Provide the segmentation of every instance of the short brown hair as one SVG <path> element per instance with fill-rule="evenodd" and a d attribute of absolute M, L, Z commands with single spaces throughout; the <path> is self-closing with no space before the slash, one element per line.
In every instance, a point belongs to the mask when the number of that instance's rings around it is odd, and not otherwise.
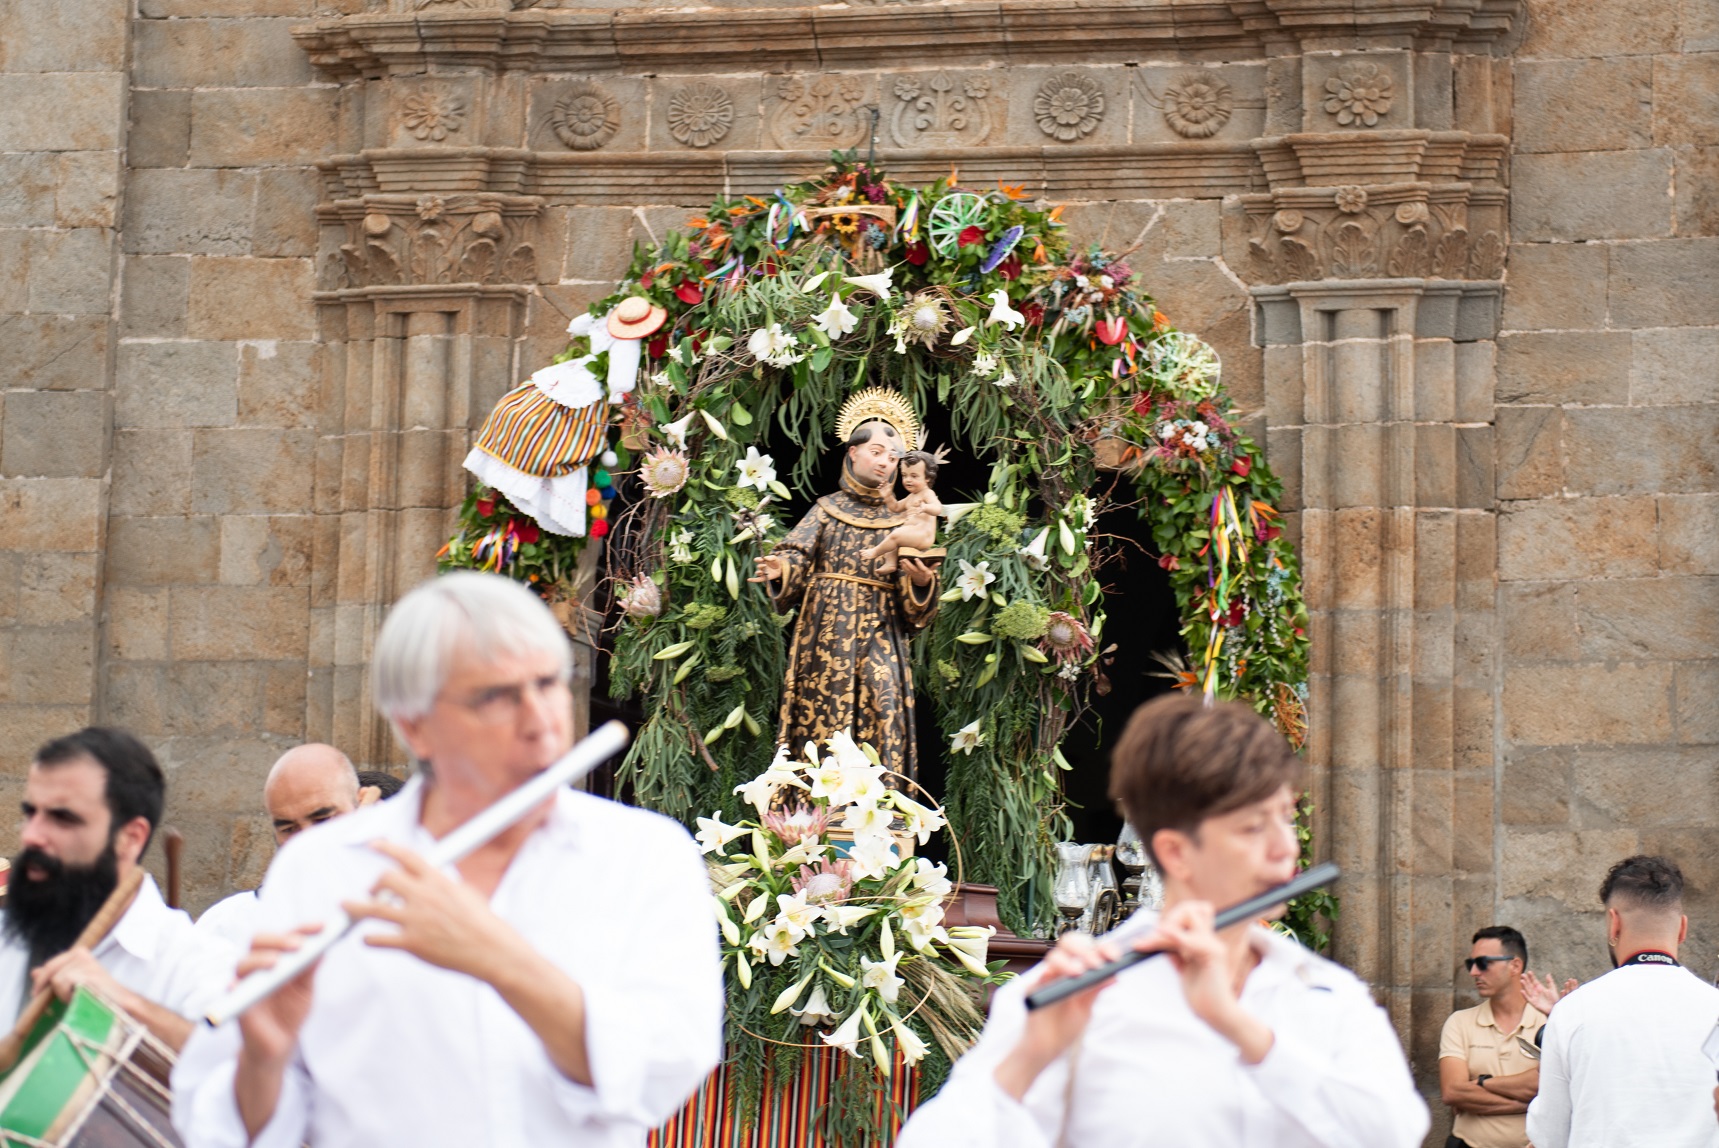
<path fill-rule="evenodd" d="M 1604 879 L 1600 892 L 1601 903 L 1610 907 L 1645 909 L 1657 913 L 1681 912 L 1684 877 L 1678 865 L 1672 860 L 1659 856 L 1633 855 L 1613 865 Z"/>
<path fill-rule="evenodd" d="M 1194 832 L 1201 822 L 1265 799 L 1298 779 L 1301 762 L 1283 736 L 1265 719 L 1240 702 L 1207 703 L 1198 695 L 1178 693 L 1157 698 L 1139 707 L 1130 718 L 1112 754 L 1110 793 L 1157 862 L 1150 843 L 1158 829 Z"/>

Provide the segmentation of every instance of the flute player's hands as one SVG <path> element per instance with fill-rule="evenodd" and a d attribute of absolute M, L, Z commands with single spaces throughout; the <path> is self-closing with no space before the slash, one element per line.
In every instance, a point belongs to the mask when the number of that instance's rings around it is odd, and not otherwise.
<path fill-rule="evenodd" d="M 313 979 L 318 964 L 313 964 L 270 996 L 252 1006 L 238 1018 L 242 1042 L 234 1084 L 235 1097 L 246 1131 L 254 1139 L 271 1120 L 279 1100 L 284 1075 L 313 1002 Z M 307 936 L 320 932 L 321 925 L 308 925 L 287 934 L 259 934 L 253 938 L 249 952 L 240 960 L 236 971 L 238 979 L 273 967 L 284 955 L 297 950 Z"/>
<path fill-rule="evenodd" d="M 386 872 L 372 888 L 373 900 L 347 903 L 343 906 L 354 920 L 373 919 L 398 925 L 398 932 L 372 932 L 364 938 L 371 947 L 399 949 L 433 965 L 488 981 L 498 960 L 506 961 L 507 942 L 519 934 L 494 913 L 486 899 L 470 886 L 441 872 L 412 850 L 388 841 L 375 841 L 371 847 L 398 863 L 399 867 Z"/>
<path fill-rule="evenodd" d="M 1088 1023 L 1098 995 L 1113 982 L 1112 978 L 1044 1007 L 1028 1012 L 1022 1039 L 997 1068 L 994 1075 L 999 1086 L 1017 1100 L 1021 1100 L 1036 1077 L 1078 1039 Z M 1114 944 L 1094 941 L 1082 933 L 1072 932 L 1065 935 L 1047 955 L 1029 991 L 1039 989 L 1060 980 L 1072 978 L 1119 956 Z"/>

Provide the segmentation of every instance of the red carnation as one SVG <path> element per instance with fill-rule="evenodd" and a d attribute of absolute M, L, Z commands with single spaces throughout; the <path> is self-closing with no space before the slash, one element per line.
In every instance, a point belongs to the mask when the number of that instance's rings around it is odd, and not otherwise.
<path fill-rule="evenodd" d="M 911 243 L 906 249 L 904 257 L 909 264 L 916 266 L 921 266 L 928 262 L 930 255 L 930 250 L 927 244 L 922 241 Z"/>
<path fill-rule="evenodd" d="M 984 230 L 976 225 L 969 225 L 958 234 L 958 246 L 963 247 L 980 243 L 984 240 Z"/>
<path fill-rule="evenodd" d="M 1022 274 L 1023 266 L 1022 262 L 1018 255 L 1011 253 L 996 268 L 997 273 L 1006 281 L 1012 281 L 1018 278 Z"/>
<path fill-rule="evenodd" d="M 1232 463 L 1230 470 L 1235 474 L 1242 477 L 1249 476 L 1251 469 L 1251 461 L 1247 456 L 1237 455 Z"/>
<path fill-rule="evenodd" d="M 527 518 L 521 518 L 514 521 L 514 529 L 517 537 L 522 544 L 536 543 L 541 537 L 541 530 L 536 522 Z"/>
<path fill-rule="evenodd" d="M 681 283 L 675 288 L 674 293 L 679 300 L 690 306 L 695 306 L 703 302 L 703 291 L 699 284 L 690 279 L 683 279 Z"/>
<path fill-rule="evenodd" d="M 1021 311 L 1027 326 L 1037 326 L 1042 325 L 1045 312 L 1043 305 L 1035 302 L 1022 305 Z"/>
<path fill-rule="evenodd" d="M 479 499 L 476 503 L 476 510 L 480 517 L 490 517 L 494 512 L 496 503 L 494 499 L 490 498 Z"/>
<path fill-rule="evenodd" d="M 886 202 L 888 197 L 888 192 L 885 186 L 878 184 L 871 184 L 865 186 L 862 190 L 867 199 L 874 204 L 882 204 Z"/>

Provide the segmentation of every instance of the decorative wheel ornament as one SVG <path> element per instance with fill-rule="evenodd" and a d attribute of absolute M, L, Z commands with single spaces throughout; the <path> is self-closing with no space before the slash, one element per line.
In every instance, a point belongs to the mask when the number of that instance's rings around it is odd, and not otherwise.
<path fill-rule="evenodd" d="M 959 246 L 959 236 L 969 226 L 983 227 L 988 221 L 988 205 L 984 197 L 973 193 L 957 192 L 943 196 L 931 210 L 928 227 L 929 241 L 934 250 L 944 258 L 952 257 Z"/>
<path fill-rule="evenodd" d="M 1221 362 L 1218 354 L 1209 344 L 1186 332 L 1171 332 L 1150 344 L 1146 351 L 1151 374 L 1172 390 L 1186 397 L 1204 397 L 1216 390 L 1221 373 Z"/>

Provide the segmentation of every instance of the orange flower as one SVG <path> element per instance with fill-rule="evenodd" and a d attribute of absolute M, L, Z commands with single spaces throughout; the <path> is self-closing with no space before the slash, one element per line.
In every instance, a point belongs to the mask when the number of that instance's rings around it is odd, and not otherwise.
<path fill-rule="evenodd" d="M 1025 184 L 1013 185 L 1008 185 L 999 180 L 997 180 L 999 189 L 1010 201 L 1018 201 L 1030 198 L 1025 188 Z"/>

